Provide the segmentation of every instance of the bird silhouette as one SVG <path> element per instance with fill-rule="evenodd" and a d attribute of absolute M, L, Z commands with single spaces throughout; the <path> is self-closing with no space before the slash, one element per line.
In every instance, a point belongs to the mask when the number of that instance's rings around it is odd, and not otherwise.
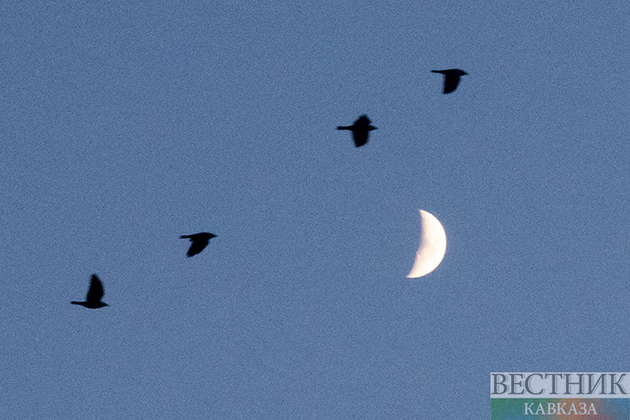
<path fill-rule="evenodd" d="M 213 233 L 202 232 L 190 235 L 183 235 L 179 238 L 189 238 L 192 243 L 187 253 L 187 257 L 191 257 L 200 253 L 209 243 L 210 239 L 216 237 Z"/>
<path fill-rule="evenodd" d="M 94 273 L 91 278 L 91 283 L 88 291 L 86 300 L 85 302 L 71 301 L 71 304 L 81 305 L 87 308 L 94 309 L 104 307 L 109 305 L 101 301 L 104 294 L 104 291 L 102 283 Z"/>
<path fill-rule="evenodd" d="M 369 118 L 365 115 L 361 115 L 351 126 L 338 126 L 336 130 L 348 130 L 352 131 L 353 139 L 356 147 L 360 147 L 366 144 L 368 140 L 368 136 L 370 131 L 378 129 L 376 127 L 372 126 Z"/>
<path fill-rule="evenodd" d="M 436 73 L 440 73 L 444 75 L 444 88 L 443 93 L 447 94 L 455 91 L 460 81 L 461 76 L 469 74 L 464 71 L 459 69 L 449 69 L 447 70 L 433 70 L 430 72 Z"/>

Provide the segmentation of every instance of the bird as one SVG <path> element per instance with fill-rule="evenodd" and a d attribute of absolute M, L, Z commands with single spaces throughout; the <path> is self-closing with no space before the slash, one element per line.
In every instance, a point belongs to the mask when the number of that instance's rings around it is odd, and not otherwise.
<path fill-rule="evenodd" d="M 440 73 L 444 75 L 444 88 L 443 93 L 447 94 L 455 91 L 460 81 L 461 76 L 469 74 L 460 69 L 449 69 L 447 70 L 433 70 L 430 72 L 436 73 Z"/>
<path fill-rule="evenodd" d="M 203 232 L 189 235 L 181 235 L 180 238 L 189 238 L 192 243 L 187 253 L 187 257 L 191 257 L 200 253 L 209 243 L 210 239 L 218 236 L 211 233 Z"/>
<path fill-rule="evenodd" d="M 350 126 L 337 126 L 337 130 L 348 130 L 352 131 L 353 139 L 356 147 L 360 147 L 366 144 L 368 140 L 368 136 L 370 131 L 378 129 L 371 125 L 371 121 L 366 115 L 362 115 Z"/>
<path fill-rule="evenodd" d="M 101 301 L 104 294 L 104 291 L 102 283 L 96 274 L 92 274 L 90 287 L 88 291 L 86 300 L 85 302 L 71 301 L 71 304 L 80 305 L 91 309 L 95 309 L 107 306 L 109 305 Z"/>

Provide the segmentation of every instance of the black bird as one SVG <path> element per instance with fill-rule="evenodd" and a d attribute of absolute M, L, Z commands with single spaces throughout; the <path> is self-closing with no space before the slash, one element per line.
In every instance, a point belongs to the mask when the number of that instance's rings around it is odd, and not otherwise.
<path fill-rule="evenodd" d="M 443 93 L 447 94 L 455 91 L 460 81 L 461 76 L 469 74 L 464 71 L 459 69 L 449 69 L 447 70 L 433 70 L 430 72 L 436 73 L 440 73 L 444 75 L 444 88 Z"/>
<path fill-rule="evenodd" d="M 91 282 L 90 287 L 88 291 L 86 300 L 85 302 L 71 301 L 71 304 L 81 305 L 87 308 L 94 309 L 104 307 L 109 305 L 101 301 L 104 294 L 103 286 L 101 282 L 97 276 L 94 273 L 91 278 Z"/>
<path fill-rule="evenodd" d="M 367 144 L 369 132 L 378 128 L 373 126 L 372 126 L 369 118 L 365 115 L 361 115 L 351 126 L 338 126 L 337 129 L 340 130 L 348 130 L 352 131 L 353 138 L 356 148 Z"/>
<path fill-rule="evenodd" d="M 209 243 L 210 239 L 216 237 L 213 233 L 202 232 L 190 235 L 183 235 L 179 238 L 189 238 L 192 243 L 187 253 L 187 257 L 191 257 L 200 253 Z"/>

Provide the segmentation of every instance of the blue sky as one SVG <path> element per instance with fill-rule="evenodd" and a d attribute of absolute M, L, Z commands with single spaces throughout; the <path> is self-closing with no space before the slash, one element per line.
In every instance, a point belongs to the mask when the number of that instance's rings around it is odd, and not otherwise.
<path fill-rule="evenodd" d="M 0 359 L 0 417 L 4 419 L 82 418 L 363 419 L 410 418 L 479 419 L 489 414 L 489 380 L 491 371 L 623 371 L 627 363 L 630 227 L 628 102 L 630 91 L 629 3 L 454 1 L 415 2 L 197 2 L 3 2 L 0 6 L 0 224 Z M 443 223 L 449 242 L 444 262 L 426 278 L 407 279 L 419 241 L 419 209 L 430 211 Z M 334 130 L 366 113 L 377 127 L 366 146 L 356 149 L 348 132 Z M 108 308 L 91 311 L 69 303 L 84 298 L 92 272 L 103 280 Z M 187 243 L 178 236 L 202 231 L 218 235 L 204 252 L 187 260 Z M 459 67 L 468 72 L 455 93 L 441 95 L 442 77 L 429 70 Z"/>

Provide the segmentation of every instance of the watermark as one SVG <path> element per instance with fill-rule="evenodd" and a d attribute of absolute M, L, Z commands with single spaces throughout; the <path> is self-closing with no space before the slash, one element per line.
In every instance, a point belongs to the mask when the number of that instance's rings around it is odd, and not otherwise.
<path fill-rule="evenodd" d="M 630 420 L 630 372 L 499 372 L 491 374 L 491 420 L 542 419 L 561 419 L 566 418 L 577 419 L 618 420 Z"/>

